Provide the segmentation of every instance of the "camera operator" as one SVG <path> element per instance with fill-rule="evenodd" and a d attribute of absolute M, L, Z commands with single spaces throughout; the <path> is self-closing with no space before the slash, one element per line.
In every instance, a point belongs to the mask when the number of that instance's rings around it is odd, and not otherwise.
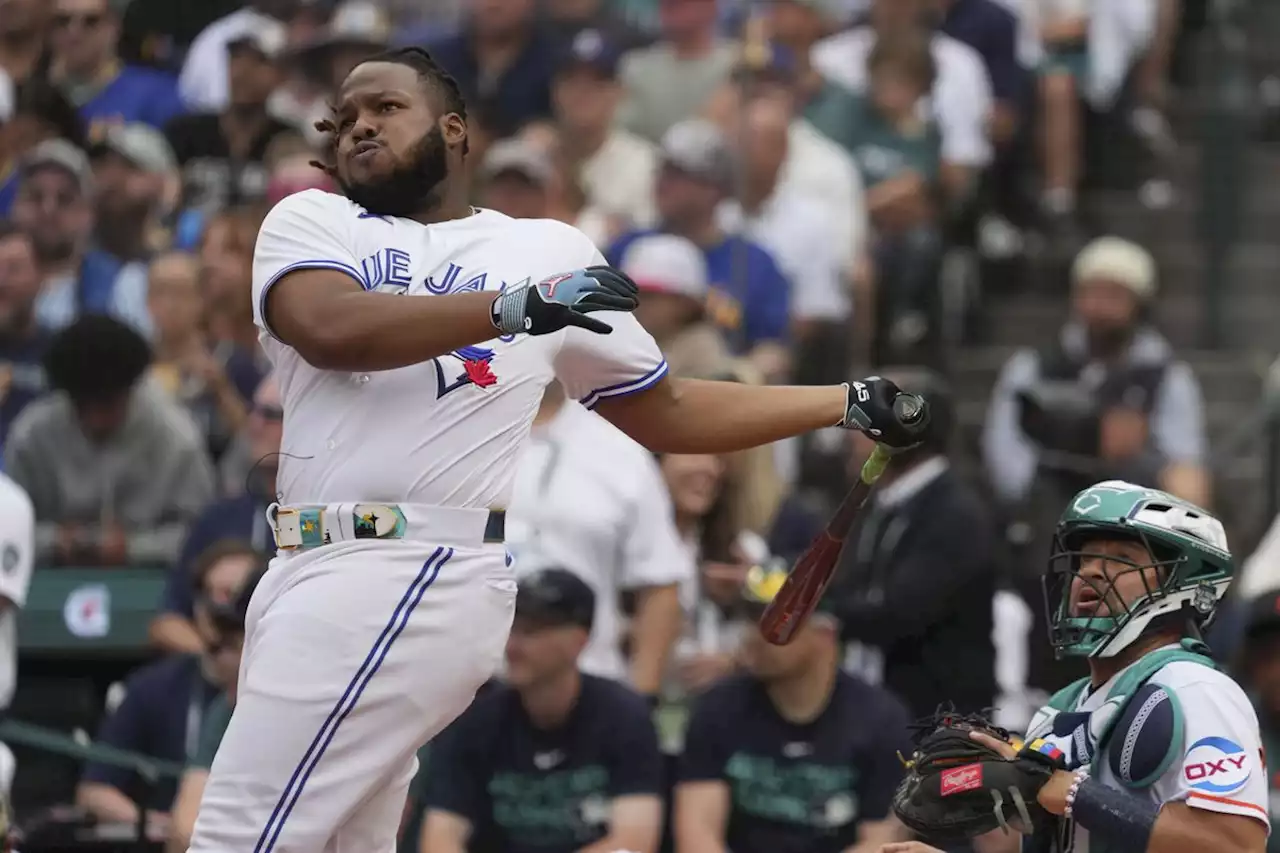
<path fill-rule="evenodd" d="M 1144 248 L 1119 238 L 1103 237 L 1083 248 L 1072 268 L 1072 315 L 1055 341 L 1041 351 L 1019 351 L 1004 366 L 993 395 L 983 437 L 983 453 L 988 473 L 999 496 L 1013 506 L 1027 499 L 1036 480 L 1053 480 L 1063 500 L 1098 479 L 1118 479 L 1158 486 L 1196 504 L 1208 504 L 1210 483 L 1202 465 L 1205 441 L 1200 388 L 1188 366 L 1176 358 L 1168 341 L 1151 325 L 1149 316 L 1156 290 L 1155 262 Z"/>
<path fill-rule="evenodd" d="M 1041 349 L 1017 351 L 1005 365 L 995 386 L 982 437 L 983 457 L 991 484 L 1011 520 L 1022 522 L 1030 533 L 1014 544 L 1035 556 L 1050 551 L 1048 538 L 1060 507 L 1081 489 L 1098 480 L 1119 479 L 1160 488 L 1203 506 L 1209 499 L 1209 478 L 1204 465 L 1206 443 L 1200 386 L 1186 363 L 1178 359 L 1168 341 L 1153 327 L 1150 316 L 1156 293 L 1155 261 L 1143 247 L 1115 237 L 1103 237 L 1087 245 L 1075 259 L 1072 270 L 1071 315 L 1056 340 Z M 1040 644 L 1031 644 L 1028 683 L 1034 688 L 1055 689 L 1079 672 L 1071 661 L 1055 662 Z M 1039 577 L 1025 575 L 1012 578 L 1017 590 L 1029 601 L 1041 600 Z M 1033 606 L 1033 635 L 1046 629 L 1042 608 Z M 1032 565 L 1034 561 L 1016 559 L 1014 565 Z"/>

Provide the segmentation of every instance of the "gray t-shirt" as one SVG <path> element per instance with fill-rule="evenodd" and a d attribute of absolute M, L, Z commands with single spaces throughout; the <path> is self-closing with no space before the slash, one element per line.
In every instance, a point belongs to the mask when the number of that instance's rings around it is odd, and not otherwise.
<path fill-rule="evenodd" d="M 730 42 L 717 43 L 706 56 L 693 59 L 679 59 L 670 45 L 662 43 L 628 53 L 621 62 L 620 75 L 626 94 L 618 114 L 618 122 L 627 129 L 656 143 L 669 127 L 682 120 L 700 114 L 706 103 L 721 84 L 728 80 L 737 58 L 737 50 Z"/>

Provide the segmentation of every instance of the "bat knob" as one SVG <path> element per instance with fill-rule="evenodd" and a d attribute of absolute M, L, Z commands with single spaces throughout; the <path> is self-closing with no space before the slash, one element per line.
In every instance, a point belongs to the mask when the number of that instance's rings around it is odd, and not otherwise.
<path fill-rule="evenodd" d="M 892 404 L 893 413 L 901 425 L 909 427 L 918 424 L 925 418 L 927 407 L 924 399 L 916 395 L 903 393 L 896 396 Z"/>

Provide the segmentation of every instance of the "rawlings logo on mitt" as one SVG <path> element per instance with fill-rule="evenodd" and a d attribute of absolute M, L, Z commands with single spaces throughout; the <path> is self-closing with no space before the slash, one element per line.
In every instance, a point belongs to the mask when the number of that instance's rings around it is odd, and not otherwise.
<path fill-rule="evenodd" d="M 894 795 L 893 810 L 900 820 L 930 843 L 946 845 L 959 843 L 998 828 L 1033 833 L 1053 819 L 1037 802 L 1037 793 L 1056 769 L 1062 768 L 1062 753 L 1041 740 L 1024 745 L 981 715 L 960 715 L 941 709 L 934 717 L 916 726 L 915 748 L 910 759 L 904 762 L 908 772 Z M 995 749 L 969 736 L 977 731 L 1020 748 L 1016 757 L 1009 759 Z"/>

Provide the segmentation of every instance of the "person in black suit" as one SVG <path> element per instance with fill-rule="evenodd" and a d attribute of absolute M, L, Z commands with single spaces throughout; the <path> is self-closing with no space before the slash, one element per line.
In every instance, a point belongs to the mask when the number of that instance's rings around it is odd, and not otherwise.
<path fill-rule="evenodd" d="M 847 646 L 846 665 L 895 692 L 917 718 L 929 716 L 945 701 L 964 712 L 989 709 L 997 695 L 992 637 L 992 604 L 998 576 L 995 530 L 979 495 L 954 470 L 947 456 L 954 411 L 951 396 L 942 379 L 924 370 L 905 370 L 884 373 L 928 399 L 932 424 L 928 441 L 893 458 L 845 545 L 830 597 Z M 854 442 L 853 464 L 858 466 L 873 447 L 860 433 Z"/>

